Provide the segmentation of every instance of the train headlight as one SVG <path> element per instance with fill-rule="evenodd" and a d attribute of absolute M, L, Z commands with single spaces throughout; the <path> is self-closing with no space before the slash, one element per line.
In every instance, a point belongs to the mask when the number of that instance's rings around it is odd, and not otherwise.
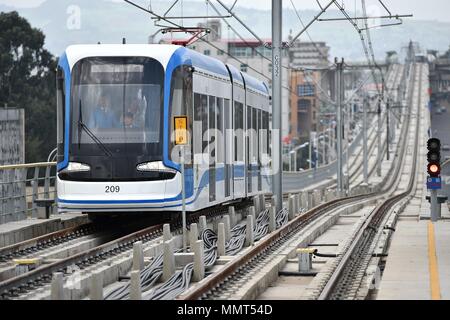
<path fill-rule="evenodd" d="M 144 172 L 156 172 L 169 173 L 176 174 L 177 172 L 176 170 L 165 166 L 162 161 L 155 161 L 151 162 L 147 162 L 143 163 L 137 165 L 136 169 L 139 171 Z"/>
<path fill-rule="evenodd" d="M 63 170 L 66 172 L 87 172 L 91 170 L 90 166 L 86 164 L 75 162 L 69 162 L 67 167 Z"/>

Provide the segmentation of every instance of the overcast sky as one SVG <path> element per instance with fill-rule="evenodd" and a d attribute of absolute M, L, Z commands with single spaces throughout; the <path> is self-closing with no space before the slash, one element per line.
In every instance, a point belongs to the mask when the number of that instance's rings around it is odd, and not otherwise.
<path fill-rule="evenodd" d="M 412 13 L 416 19 L 427 20 L 437 20 L 450 22 L 450 1 L 446 0 L 383 0 L 393 14 L 407 14 Z M 35 7 L 45 1 L 59 1 L 57 0 L 0 0 L 0 4 L 6 4 L 15 7 Z M 251 8 L 266 9 L 271 9 L 271 0 L 237 0 L 237 6 L 243 6 Z M 319 9 L 316 0 L 293 0 L 298 10 L 311 9 Z M 368 11 L 372 13 L 382 10 L 378 0 L 366 0 Z M 360 9 L 361 5 L 361 0 L 338 0 L 344 3 L 346 7 L 350 12 L 355 10 L 355 2 Z M 286 8 L 292 8 L 290 0 L 283 0 L 283 3 Z M 221 0 L 225 3 L 231 5 L 236 0 Z M 330 0 L 318 0 L 323 6 Z M 106 0 L 111 1 L 119 2 L 123 0 Z M 73 0 L 73 3 L 76 4 L 77 0 Z M 168 3 L 175 0 L 167 0 Z M 206 0 L 194 0 L 204 2 Z M 92 0 L 96 2 L 101 0 Z"/>

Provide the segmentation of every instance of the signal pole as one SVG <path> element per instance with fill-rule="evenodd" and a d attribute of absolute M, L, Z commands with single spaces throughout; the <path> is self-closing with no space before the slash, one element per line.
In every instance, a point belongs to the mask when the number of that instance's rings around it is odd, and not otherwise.
<path fill-rule="evenodd" d="M 282 0 L 272 0 L 272 59 L 273 63 L 272 74 L 272 129 L 273 163 L 273 179 L 272 177 L 273 194 L 276 198 L 276 212 L 279 212 L 282 208 L 283 204 L 282 189 L 282 158 L 281 149 L 282 127 L 281 119 L 282 117 L 282 69 L 281 65 L 282 55 Z"/>
<path fill-rule="evenodd" d="M 390 102 L 388 97 L 386 105 L 386 127 L 387 133 L 386 138 L 387 150 L 386 154 L 387 158 L 386 158 L 388 162 L 390 159 L 390 149 L 389 151 L 390 145 L 390 106 Z"/>
<path fill-rule="evenodd" d="M 381 98 L 380 96 L 378 103 L 378 108 L 377 113 L 378 121 L 377 140 L 378 149 L 377 152 L 377 176 L 381 178 L 381 167 L 382 149 L 381 134 L 382 128 L 381 109 Z"/>
<path fill-rule="evenodd" d="M 366 99 L 364 99 L 363 106 L 363 155 L 364 167 L 363 165 L 364 183 L 368 185 L 368 158 L 367 137 L 367 110 L 368 104 Z"/>
<path fill-rule="evenodd" d="M 336 57 L 335 59 L 336 67 L 336 81 L 335 79 L 336 86 L 336 96 L 337 108 L 336 112 L 337 132 L 337 178 L 337 187 L 339 196 L 342 196 L 343 188 L 343 169 L 342 162 L 343 158 L 342 151 L 342 107 L 343 93 L 342 95 L 343 87 L 342 89 L 343 81 L 343 76 L 344 58 L 340 63 Z"/>

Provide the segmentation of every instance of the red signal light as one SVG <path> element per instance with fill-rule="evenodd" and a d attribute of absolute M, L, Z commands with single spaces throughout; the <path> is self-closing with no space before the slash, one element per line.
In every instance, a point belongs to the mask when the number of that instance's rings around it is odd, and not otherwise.
<path fill-rule="evenodd" d="M 437 173 L 439 170 L 438 166 L 434 164 L 433 163 L 430 167 L 430 172 L 435 173 Z"/>
<path fill-rule="evenodd" d="M 429 175 L 432 177 L 439 177 L 441 170 L 440 165 L 436 163 L 429 163 L 428 166 L 427 170 Z"/>

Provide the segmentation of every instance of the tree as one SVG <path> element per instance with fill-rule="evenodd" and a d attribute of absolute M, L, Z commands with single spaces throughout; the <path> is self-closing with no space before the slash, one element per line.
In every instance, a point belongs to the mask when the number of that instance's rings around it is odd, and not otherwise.
<path fill-rule="evenodd" d="M 25 118 L 26 162 L 46 161 L 48 153 L 56 146 L 56 122 L 55 79 L 56 59 L 44 47 L 45 36 L 41 30 L 31 27 L 27 20 L 19 16 L 16 11 L 6 13 L 0 12 L 0 107 L 15 108 L 25 108 Z"/>

